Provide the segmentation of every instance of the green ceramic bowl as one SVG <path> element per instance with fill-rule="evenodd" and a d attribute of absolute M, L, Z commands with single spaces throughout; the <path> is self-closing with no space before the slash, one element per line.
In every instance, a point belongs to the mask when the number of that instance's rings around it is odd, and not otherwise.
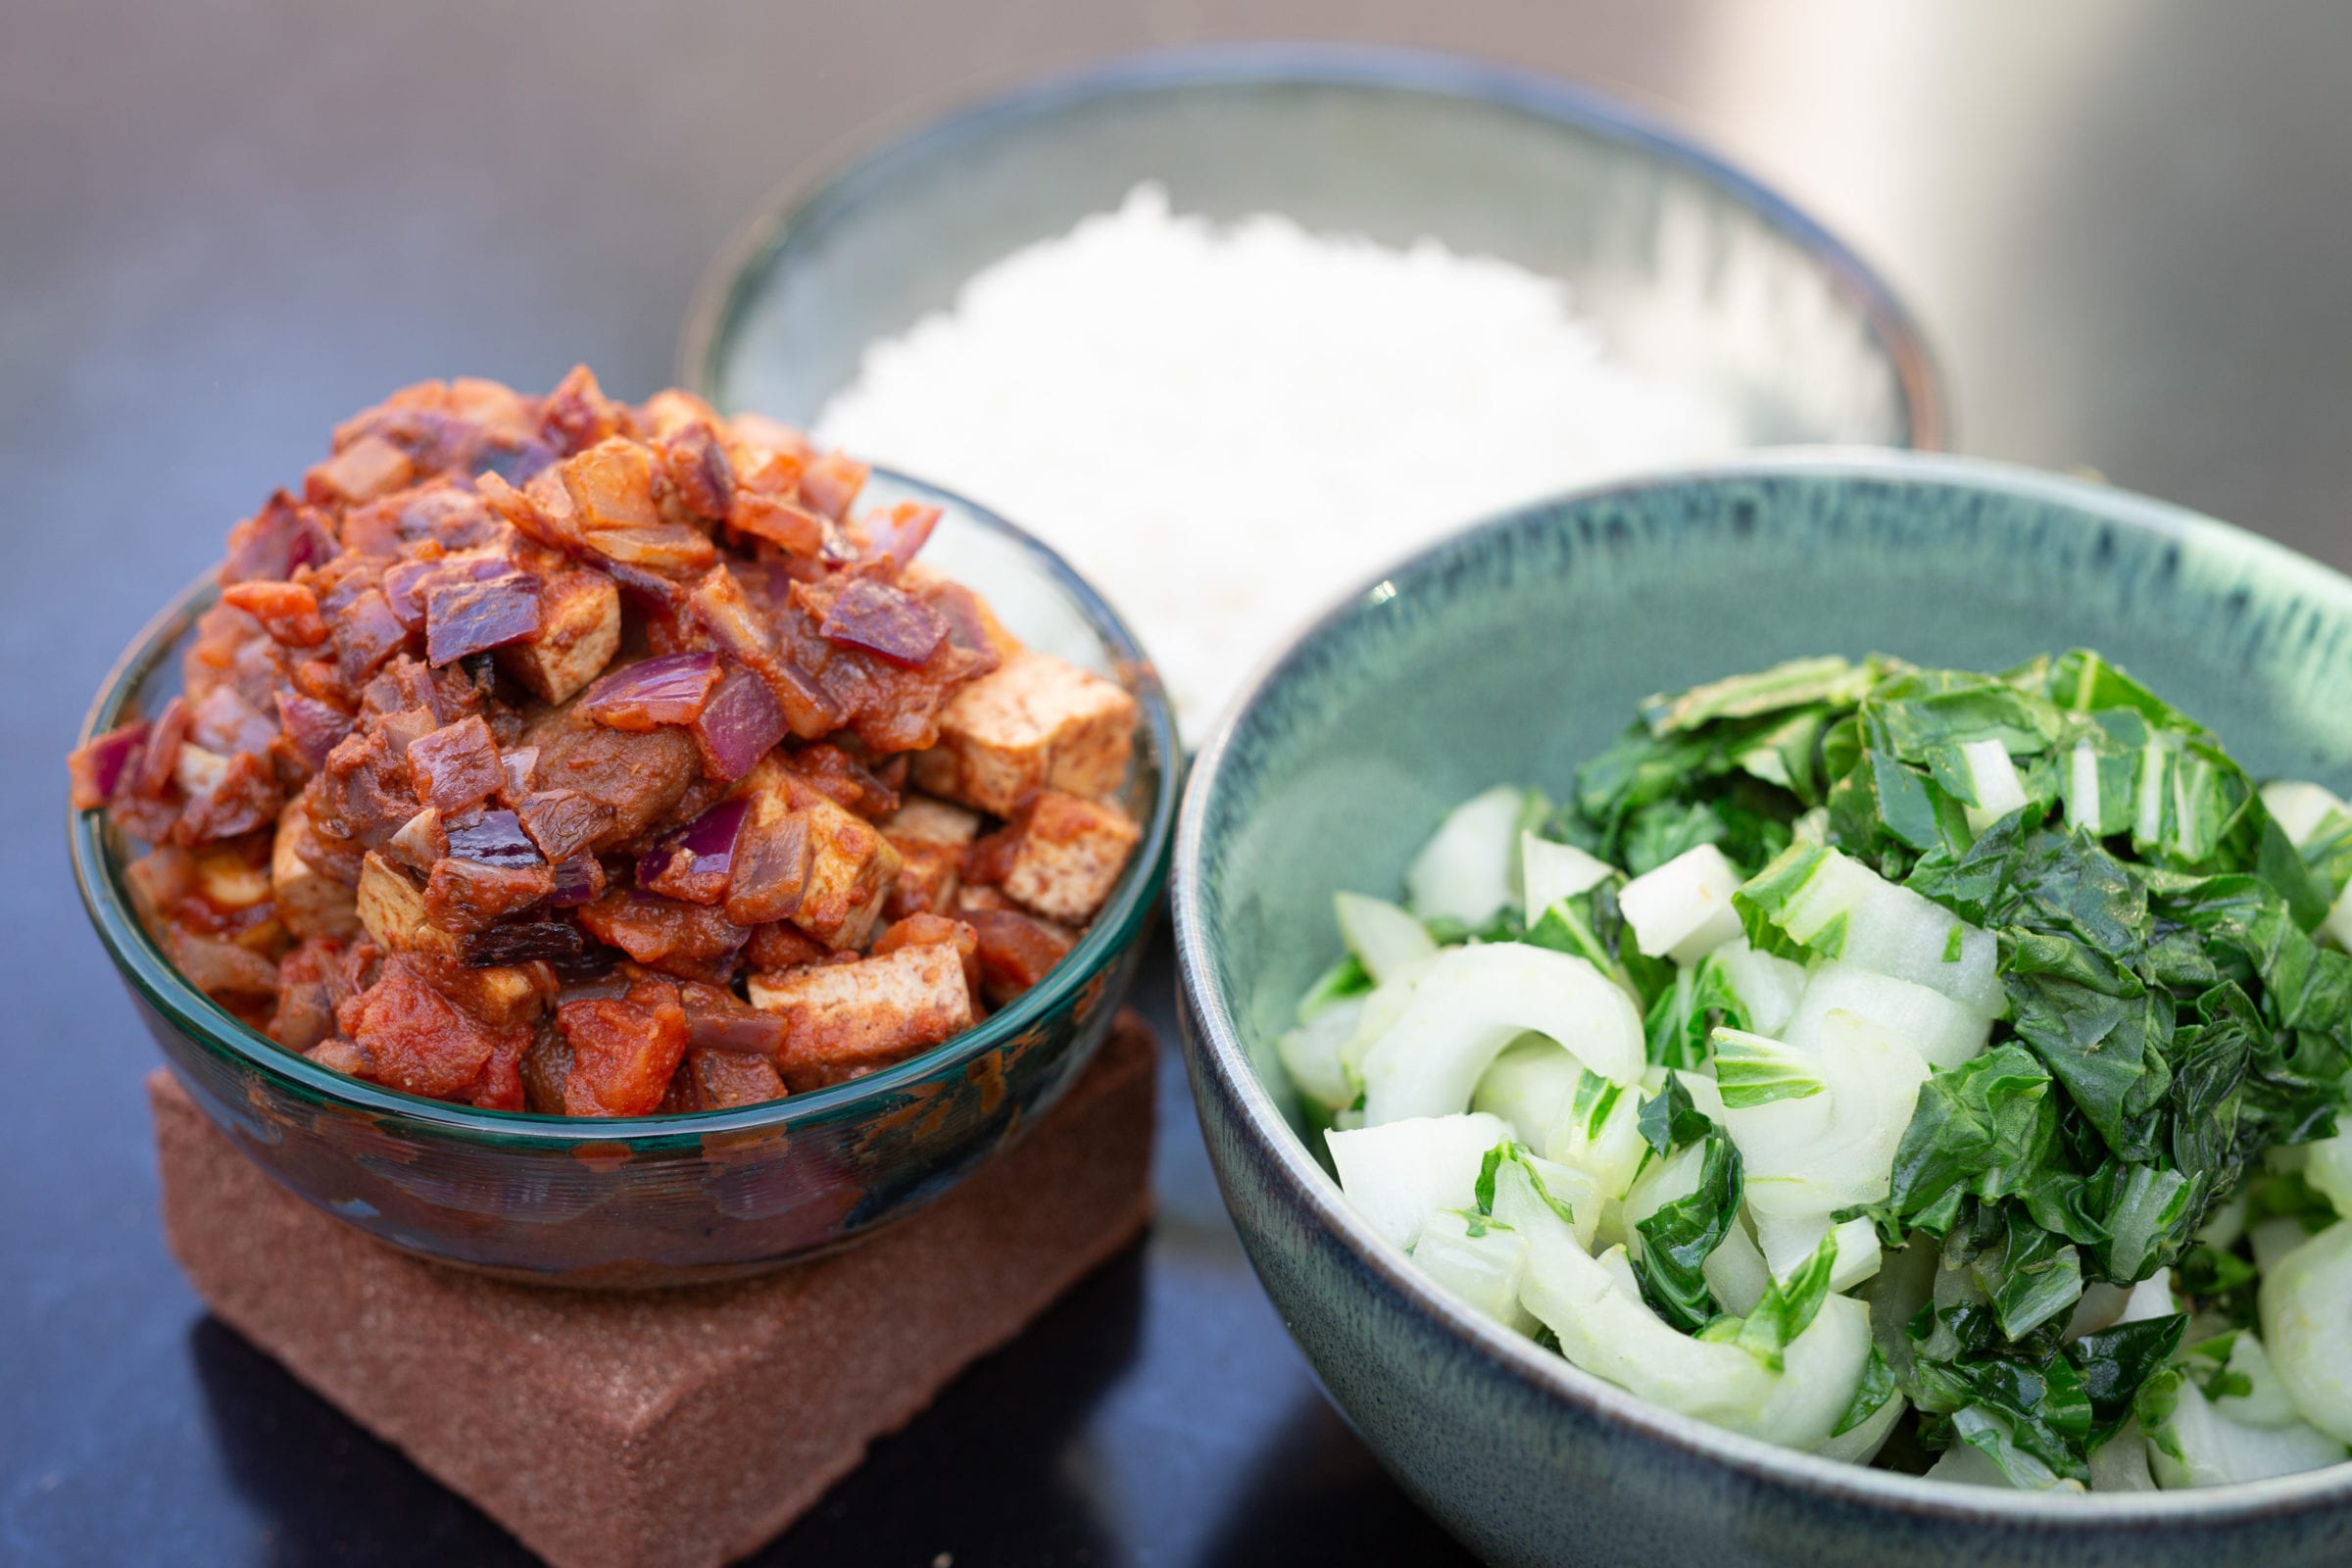
<path fill-rule="evenodd" d="M 1328 899 L 1340 887 L 1389 891 L 1445 808 L 1497 780 L 1566 787 L 1576 765 L 1623 726 L 1641 696 L 1804 654 L 1884 651 L 1934 663 L 1997 668 L 2041 651 L 2095 645 L 2203 718 L 2258 772 L 2352 783 L 2352 581 L 2226 525 L 2116 491 L 1978 462 L 1821 452 L 1769 458 L 1587 492 L 1500 516 L 1414 558 L 1330 612 L 1266 670 L 1193 767 L 1171 878 L 1191 1075 L 1212 1159 L 1258 1274 L 1336 1401 L 1409 1491 L 1475 1550 L 1503 1563 L 1986 1567 L 2007 1564 L 2296 1568 L 2352 1562 L 2352 1467 L 2200 1493 L 2057 1497 L 1957 1487 L 1793 1454 L 1649 1406 L 1452 1302 L 1354 1217 L 1298 1131 L 1297 1104 L 1270 1049 L 1302 986 L 1338 954 Z"/>
<path fill-rule="evenodd" d="M 1086 67 L 941 118 L 828 168 L 829 158 L 800 171 L 712 264 L 683 331 L 677 379 L 720 405 L 807 423 L 854 376 L 865 349 L 948 306 L 974 271 L 1118 204 L 1140 180 L 1165 184 L 1177 210 L 1225 220 L 1272 210 L 1319 231 L 1357 234 L 1399 247 L 1430 235 L 1464 253 L 1495 256 L 1564 281 L 1617 358 L 1721 410 L 1742 446 L 1833 441 L 1937 449 L 1946 441 L 1946 403 L 1929 348 L 1888 284 L 1786 198 L 1646 115 L 1571 84 L 1483 62 L 1427 51 L 1254 41 L 1147 52 Z"/>
<path fill-rule="evenodd" d="M 1114 612 L 1056 556 L 1004 520 L 952 494 L 878 470 L 868 498 L 926 500 L 944 509 L 924 561 L 980 591 L 1029 644 L 1128 682 L 1141 710 L 1124 803 L 1143 826 L 1142 841 L 1098 919 L 1070 954 L 1035 988 L 974 1029 L 857 1081 L 732 1110 L 589 1121 L 449 1104 L 352 1079 L 287 1052 L 216 1005 L 181 977 L 134 916 L 122 873 L 127 846 L 102 811 L 74 813 L 68 822 L 71 859 L 92 923 L 170 1067 L 216 1127 L 285 1189 L 373 1237 L 420 1256 L 551 1285 L 640 1288 L 699 1283 L 751 1274 L 852 1242 L 926 1204 L 1009 1145 L 1053 1106 L 1097 1050 L 1139 964 L 1163 886 L 1179 761 L 1172 715 L 1144 653 Z M 217 591 L 209 572 L 163 612 L 123 655 L 85 721 L 84 741 L 138 711 L 154 713 L 177 687 L 178 652 Z"/>

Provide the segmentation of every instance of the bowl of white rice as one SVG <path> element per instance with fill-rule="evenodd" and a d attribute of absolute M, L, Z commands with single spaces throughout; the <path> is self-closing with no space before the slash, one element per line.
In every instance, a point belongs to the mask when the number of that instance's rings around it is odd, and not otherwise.
<path fill-rule="evenodd" d="M 756 410 L 994 507 L 1055 546 L 1140 628 L 1191 742 L 1201 739 L 1258 662 L 1345 587 L 1470 519 L 1598 479 L 1796 442 L 1938 448 L 1947 425 L 1935 363 L 1892 290 L 1815 221 L 1742 172 L 1629 109 L 1559 81 L 1471 61 L 1413 52 L 1282 45 L 1159 52 L 1092 68 L 941 119 L 851 160 L 795 176 L 716 263 L 688 324 L 678 377 L 727 411 Z"/>

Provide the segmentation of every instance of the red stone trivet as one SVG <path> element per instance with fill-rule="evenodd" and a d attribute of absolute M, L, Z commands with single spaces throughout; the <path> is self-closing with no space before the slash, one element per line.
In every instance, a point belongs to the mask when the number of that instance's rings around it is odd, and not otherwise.
<path fill-rule="evenodd" d="M 1007 1342 L 1069 1287 L 1131 1241 L 1149 1221 L 1154 1050 L 1148 1026 L 1123 1013 L 1084 1077 L 1028 1138 L 935 1203 L 854 1250 L 748 1282 L 652 1293 L 603 1293 L 523 1286 L 416 1259 L 377 1244 L 281 1191 L 214 1131 L 166 1070 L 151 1074 L 167 1238 L 211 1309 L 356 1420 L 473 1502 L 559 1568 L 709 1568 L 752 1552 L 807 1510 L 883 1436 L 905 1425 L 970 1362 Z"/>

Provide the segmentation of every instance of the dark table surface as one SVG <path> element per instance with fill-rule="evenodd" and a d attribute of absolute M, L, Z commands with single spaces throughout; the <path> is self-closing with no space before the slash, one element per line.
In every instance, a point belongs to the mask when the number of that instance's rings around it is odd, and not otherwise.
<path fill-rule="evenodd" d="M 0 1154 L 0 1561 L 37 1563 L 477 1563 L 519 1558 L 508 1540 L 203 1314 L 161 1247 L 140 1078 L 153 1056 L 74 900 L 62 848 L 63 754 L 100 673 L 156 604 L 214 559 L 223 527 L 316 457 L 329 421 L 412 378 L 472 372 L 542 388 L 579 359 L 631 397 L 666 382 L 681 318 L 703 264 L 776 179 L 920 110 L 1114 50 L 1207 37 L 1318 35 L 1446 46 L 1570 74 L 1631 95 L 1781 184 L 1886 268 L 1944 351 L 1967 451 L 2104 473 L 2352 564 L 2342 492 L 2352 476 L 2352 9 L 2310 5 L 1737 3 L 1103 0 L 539 6 L 469 0 L 334 7 L 284 0 L 10 0 L 0 11 L 0 471 L 14 546 L 0 588 L 7 682 L 0 887 L 1 1056 L 17 1105 Z M 1029 1337 L 975 1369 L 759 1560 L 776 1563 L 1137 1564 L 1446 1560 L 1454 1554 L 1330 1411 L 1250 1273 L 1219 1203 L 1171 1050 L 1156 1172 L 1162 1216 L 1149 1243 L 1083 1286 Z M 1136 998 L 1166 1030 L 1172 978 L 1163 946 Z"/>

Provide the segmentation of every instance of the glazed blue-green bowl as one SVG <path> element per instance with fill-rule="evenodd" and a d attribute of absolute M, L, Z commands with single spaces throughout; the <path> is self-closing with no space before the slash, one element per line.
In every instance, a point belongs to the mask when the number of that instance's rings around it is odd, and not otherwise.
<path fill-rule="evenodd" d="M 1989 1567 L 2006 1564 L 2298 1568 L 2352 1563 L 2352 1467 L 2195 1494 L 2042 1495 L 1950 1486 L 1778 1449 L 1650 1406 L 1453 1302 L 1353 1215 L 1308 1147 L 1272 1047 L 1303 986 L 1339 954 L 1328 901 L 1342 887 L 1387 892 L 1445 808 L 1498 780 L 1567 788 L 1577 764 L 1622 728 L 1642 696 L 1805 654 L 1882 651 L 1936 664 L 1998 668 L 2044 650 L 2097 646 L 2205 720 L 2257 771 L 2352 785 L 2352 581 L 2220 522 L 2094 485 L 1964 460 L 1831 452 L 1788 454 L 1591 491 L 1502 515 L 1417 556 L 1338 606 L 1264 671 L 1192 769 L 1171 871 L 1190 1071 L 1211 1158 L 1260 1279 L 1335 1400 L 1404 1486 L 1470 1546 L 1498 1563 Z"/>

